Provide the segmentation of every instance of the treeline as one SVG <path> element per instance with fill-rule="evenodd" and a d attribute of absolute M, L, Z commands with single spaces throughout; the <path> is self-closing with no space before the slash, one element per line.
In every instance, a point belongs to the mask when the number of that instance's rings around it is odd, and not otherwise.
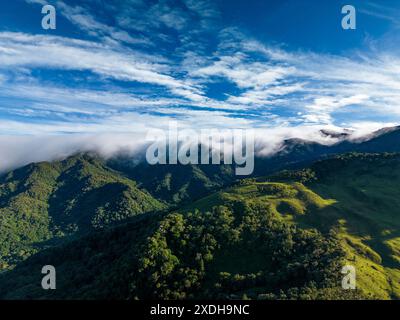
<path fill-rule="evenodd" d="M 358 173 L 367 173 L 373 171 L 378 166 L 391 166 L 389 165 L 398 166 L 400 158 L 400 153 L 362 153 L 352 152 L 347 154 L 336 155 L 326 159 L 317 161 L 307 168 L 295 170 L 283 170 L 266 177 L 247 179 L 240 181 L 240 184 L 252 183 L 256 181 L 293 182 L 293 181 L 308 184 L 319 181 L 327 178 L 350 166 L 356 169 L 360 166 Z"/>
<path fill-rule="evenodd" d="M 173 213 L 142 218 L 140 222 L 100 232 L 73 242 L 61 248 L 54 248 L 40 253 L 24 262 L 15 269 L 0 276 L 0 298 L 117 299 L 195 299 L 199 298 L 218 299 L 309 299 L 330 298 L 334 299 L 349 298 L 350 294 L 342 290 L 340 285 L 342 261 L 344 254 L 334 234 L 324 235 L 313 229 L 304 230 L 283 221 L 269 206 L 244 201 L 230 207 L 218 206 L 205 213 L 197 211 L 187 214 Z M 45 263 L 56 266 L 58 287 L 53 291 L 43 291 L 40 286 L 41 277 L 40 270 Z M 357 292 L 350 295 L 356 299 Z"/>

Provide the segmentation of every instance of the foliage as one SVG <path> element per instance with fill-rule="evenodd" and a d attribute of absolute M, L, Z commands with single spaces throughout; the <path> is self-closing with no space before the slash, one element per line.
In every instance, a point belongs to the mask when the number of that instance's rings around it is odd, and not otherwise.
<path fill-rule="evenodd" d="M 138 214 L 156 210 L 161 210 L 164 206 L 145 191 L 138 188 L 135 183 L 103 165 L 100 160 L 86 155 L 79 155 L 60 162 L 31 164 L 8 174 L 0 180 L 0 270 L 11 266 L 20 260 L 35 252 L 43 245 L 51 240 L 73 234 L 77 232 L 81 233 L 118 223 Z"/>
<path fill-rule="evenodd" d="M 12 270 L 0 274 L 0 299 L 154 299 L 194 299 L 198 298 L 219 299 L 392 299 L 400 299 L 400 199 L 398 186 L 400 182 L 400 156 L 396 154 L 360 154 L 352 153 L 317 162 L 308 168 L 296 171 L 285 171 L 266 178 L 248 179 L 168 212 L 155 212 L 164 207 L 148 193 L 138 188 L 134 182 L 95 159 L 88 157 L 79 157 L 60 162 L 32 165 L 13 172 L 2 178 L 0 186 L 2 258 L 16 256 L 27 258 Z M 47 291 L 40 289 L 41 267 L 48 263 L 57 268 L 57 291 Z M 341 267 L 346 264 L 355 265 L 357 272 L 357 291 L 345 291 L 341 289 Z M 170 180 L 161 185 L 166 186 L 175 179 L 172 174 Z M 33 246 L 34 241 L 40 241 L 41 246 Z M 4 264 L 12 261 L 3 259 Z M 74 237 L 60 237 L 69 234 Z"/>

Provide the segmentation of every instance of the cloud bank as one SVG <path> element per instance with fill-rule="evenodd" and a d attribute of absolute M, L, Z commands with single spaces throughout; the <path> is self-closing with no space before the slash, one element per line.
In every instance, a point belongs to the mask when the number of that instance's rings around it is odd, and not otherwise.
<path fill-rule="evenodd" d="M 104 134 L 85 134 L 53 135 L 32 135 L 28 136 L 0 135 L 0 173 L 4 173 L 28 164 L 36 162 L 61 160 L 78 153 L 94 153 L 106 159 L 122 154 L 126 156 L 130 156 L 132 160 L 137 159 L 143 159 L 145 152 L 151 141 L 145 139 L 143 135 L 139 133 L 122 133 Z M 334 138 L 321 134 L 322 129 L 328 129 L 334 132 L 343 132 L 341 128 L 336 127 L 316 126 L 303 126 L 301 127 L 286 127 L 266 129 L 257 129 L 253 130 L 255 137 L 255 155 L 261 157 L 268 157 L 281 150 L 283 141 L 287 139 L 296 138 L 318 142 L 326 145 L 330 145 L 339 142 L 338 138 Z M 357 139 L 366 135 L 382 127 L 382 124 L 376 124 L 366 123 L 345 132 L 351 132 L 349 139 Z M 179 132 L 183 132 L 184 129 L 191 129 L 191 127 L 184 127 L 180 125 Z M 185 137 L 180 137 L 180 141 L 184 141 Z M 219 131 L 223 137 L 224 130 Z M 164 134 L 168 135 L 167 129 Z M 200 135 L 200 130 L 196 132 Z"/>

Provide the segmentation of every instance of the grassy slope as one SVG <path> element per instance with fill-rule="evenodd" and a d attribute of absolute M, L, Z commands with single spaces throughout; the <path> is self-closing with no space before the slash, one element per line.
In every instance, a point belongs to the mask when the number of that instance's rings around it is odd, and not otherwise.
<path fill-rule="evenodd" d="M 356 267 L 358 271 L 358 284 L 367 294 L 383 298 L 393 298 L 400 299 L 400 200 L 399 192 L 400 178 L 400 161 L 398 156 L 387 156 L 385 160 L 378 156 L 371 156 L 363 160 L 355 158 L 351 161 L 342 161 L 340 167 L 329 174 L 319 182 L 312 184 L 310 188 L 325 198 L 336 199 L 332 209 L 315 213 L 324 219 L 326 215 L 332 214 L 332 223 L 336 219 L 338 228 L 347 252 L 348 262 Z M 340 161 L 333 164 L 334 168 Z M 314 215 L 309 215 L 311 221 Z"/>
<path fill-rule="evenodd" d="M 387 299 L 391 298 L 400 299 L 400 158 L 396 156 L 355 155 L 317 163 L 313 168 L 317 181 L 308 181 L 305 185 L 292 179 L 281 179 L 283 182 L 272 182 L 249 180 L 240 185 L 221 191 L 185 207 L 182 211 L 191 211 L 196 208 L 202 211 L 208 210 L 213 206 L 220 204 L 236 203 L 243 200 L 255 203 L 269 203 L 274 210 L 281 215 L 282 219 L 293 222 L 305 228 L 314 227 L 325 233 L 332 229 L 337 230 L 346 253 L 346 263 L 356 266 L 358 286 L 366 295 L 372 298 Z M 233 259 L 233 264 L 240 268 L 240 260 L 246 260 L 244 252 L 241 259 Z"/>
<path fill-rule="evenodd" d="M 126 225 L 91 234 L 61 246 L 45 250 L 18 265 L 15 269 L 0 275 L 0 299 L 190 299 L 197 298 L 220 299 L 234 299 L 248 297 L 252 299 L 323 299 L 334 298 L 343 299 L 355 297 L 338 289 L 342 253 L 338 242 L 327 239 L 316 231 L 303 230 L 282 222 L 280 216 L 265 205 L 252 204 L 246 200 L 236 202 L 236 208 L 218 207 L 209 212 L 148 214 L 137 216 Z M 41 279 L 40 268 L 49 262 L 57 268 L 57 290 L 42 290 L 40 286 Z"/>

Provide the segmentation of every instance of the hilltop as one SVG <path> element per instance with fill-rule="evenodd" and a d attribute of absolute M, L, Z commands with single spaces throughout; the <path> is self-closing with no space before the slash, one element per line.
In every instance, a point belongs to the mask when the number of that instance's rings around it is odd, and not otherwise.
<path fill-rule="evenodd" d="M 145 190 L 139 188 L 134 181 L 126 178 L 119 173 L 109 168 L 98 158 L 88 155 L 77 155 L 62 161 L 37 163 L 29 165 L 11 172 L 0 179 L 0 267 L 5 269 L 44 247 L 50 246 L 66 237 L 84 233 L 113 225 L 139 214 L 165 209 L 165 205 L 154 198 Z"/>
<path fill-rule="evenodd" d="M 356 299 L 361 298 L 400 299 L 400 259 L 399 208 L 400 156 L 396 154 L 351 154 L 317 162 L 305 170 L 285 171 L 270 176 L 242 180 L 231 186 L 173 211 L 136 216 L 123 225 L 111 227 L 41 252 L 21 263 L 13 270 L 0 275 L 0 298 L 30 298 L 139 299 L 158 298 L 175 299 L 202 298 L 303 299 Z M 59 288 L 51 292 L 40 289 L 40 265 L 52 264 L 57 268 Z M 351 292 L 341 290 L 341 266 L 349 264 L 356 266 L 358 290 Z"/>

